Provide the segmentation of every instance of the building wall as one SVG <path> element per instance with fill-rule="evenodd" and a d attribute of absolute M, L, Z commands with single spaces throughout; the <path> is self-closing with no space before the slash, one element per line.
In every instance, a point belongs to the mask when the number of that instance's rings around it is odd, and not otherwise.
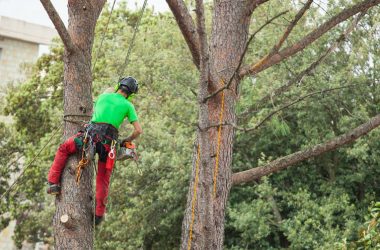
<path fill-rule="evenodd" d="M 10 222 L 9 226 L 2 231 L 0 233 L 0 249 L 5 250 L 13 250 L 17 249 L 11 237 L 14 235 L 14 230 L 16 222 L 15 221 L 11 221 L 13 222 Z"/>
<path fill-rule="evenodd" d="M 53 37 L 58 35 L 55 29 L 45 26 L 39 25 L 8 17 L 0 16 L 0 93 L 4 91 L 4 87 L 9 82 L 19 82 L 25 79 L 24 71 L 21 70 L 24 63 L 33 63 L 37 60 L 39 53 L 39 45 L 50 45 Z"/>
<path fill-rule="evenodd" d="M 23 74 L 22 67 L 23 63 L 33 63 L 38 59 L 39 46 L 38 44 L 19 40 L 14 39 L 5 37 L 0 37 L 0 85 L 4 86 L 11 81 L 19 81 L 25 79 L 25 75 Z"/>

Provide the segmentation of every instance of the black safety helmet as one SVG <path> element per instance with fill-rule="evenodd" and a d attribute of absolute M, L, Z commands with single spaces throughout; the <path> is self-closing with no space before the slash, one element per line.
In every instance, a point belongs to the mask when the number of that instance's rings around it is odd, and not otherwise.
<path fill-rule="evenodd" d="M 129 95 L 133 94 L 137 94 L 138 92 L 138 83 L 136 79 L 130 76 L 126 77 L 125 77 L 119 80 L 118 85 L 118 89 L 120 89 L 125 92 Z"/>

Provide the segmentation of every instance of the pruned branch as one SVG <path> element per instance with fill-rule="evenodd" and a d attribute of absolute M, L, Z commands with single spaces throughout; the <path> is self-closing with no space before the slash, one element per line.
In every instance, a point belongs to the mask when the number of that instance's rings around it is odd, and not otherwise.
<path fill-rule="evenodd" d="M 294 44 L 276 53 L 269 58 L 265 58 L 265 57 L 252 65 L 243 67 L 239 74 L 241 78 L 248 75 L 254 75 L 272 66 L 293 55 L 301 51 L 338 24 L 346 20 L 356 14 L 360 12 L 365 12 L 370 8 L 379 4 L 380 0 L 367 0 L 362 2 L 344 10 L 327 21 L 319 27 L 314 30 L 307 35 L 303 38 Z"/>
<path fill-rule="evenodd" d="M 77 223 L 77 221 L 67 214 L 63 214 L 60 218 L 60 222 L 68 229 L 75 229 L 77 226 L 78 221 Z"/>
<path fill-rule="evenodd" d="M 226 85 L 223 83 L 224 86 L 220 88 L 205 98 L 204 98 L 203 102 L 205 102 L 210 99 L 212 98 L 221 92 L 226 89 L 229 89 L 230 86 L 234 77 L 236 76 L 238 71 L 239 71 L 246 53 L 248 49 L 249 45 L 256 35 L 264 28 L 268 25 L 272 23 L 274 20 L 287 13 L 289 11 L 283 11 L 272 18 L 265 23 L 256 30 L 250 37 L 247 42 L 244 50 L 240 58 L 239 63 L 236 69 Z"/>
<path fill-rule="evenodd" d="M 273 98 L 287 91 L 291 86 L 295 85 L 299 85 L 305 78 L 307 76 L 311 75 L 315 70 L 325 59 L 329 55 L 339 46 L 342 44 L 342 43 L 348 36 L 356 27 L 360 20 L 365 14 L 367 12 L 361 12 L 358 16 L 352 23 L 349 28 L 347 28 L 325 52 L 314 62 L 307 68 L 301 72 L 295 77 L 289 81 L 284 85 L 276 89 L 271 93 L 267 95 L 260 99 L 257 103 L 261 104 L 266 103 L 270 100 L 273 100 Z M 256 108 L 250 108 L 239 115 L 244 116 L 256 111 L 258 105 L 256 105 Z"/>
<path fill-rule="evenodd" d="M 320 155 L 352 142 L 365 135 L 380 125 L 380 114 L 372 118 L 367 122 L 340 136 L 336 137 L 333 139 L 305 150 L 303 150 L 275 160 L 263 166 L 258 167 L 248 170 L 233 174 L 232 181 L 233 185 L 236 185 L 245 183 L 259 179 L 272 173 L 274 173 L 287 168 L 303 161 Z"/>
<path fill-rule="evenodd" d="M 50 0 L 40 0 L 40 1 L 45 9 L 57 31 L 59 35 L 62 40 L 64 45 L 68 51 L 72 52 L 75 51 L 75 45 L 74 45 L 70 36 L 66 28 L 59 15 L 52 4 Z"/>
<path fill-rule="evenodd" d="M 193 58 L 193 62 L 199 70 L 200 62 L 200 52 L 199 37 L 193 20 L 183 0 L 166 0 L 174 16 L 181 31 L 190 50 L 190 51 Z"/>

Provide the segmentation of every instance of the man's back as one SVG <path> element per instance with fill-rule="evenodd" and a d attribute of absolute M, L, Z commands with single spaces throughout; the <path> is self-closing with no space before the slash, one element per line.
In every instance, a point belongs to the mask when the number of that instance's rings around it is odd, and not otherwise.
<path fill-rule="evenodd" d="M 138 118 L 133 104 L 129 101 L 122 95 L 118 93 L 104 93 L 99 96 L 95 104 L 93 116 L 91 121 L 99 123 L 107 123 L 112 125 L 119 130 L 119 128 L 125 118 L 128 118 L 128 121 L 131 123 L 138 120 Z"/>

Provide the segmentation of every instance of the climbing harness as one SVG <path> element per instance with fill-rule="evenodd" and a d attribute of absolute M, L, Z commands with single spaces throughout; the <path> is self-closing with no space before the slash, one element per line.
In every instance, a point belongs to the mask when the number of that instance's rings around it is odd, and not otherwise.
<path fill-rule="evenodd" d="M 76 181 L 78 185 L 80 181 L 82 173 L 84 169 L 89 163 L 93 161 L 96 151 L 99 155 L 99 160 L 106 162 L 106 168 L 112 170 L 116 157 L 116 149 L 118 133 L 117 129 L 111 125 L 103 123 L 91 123 L 85 125 L 85 131 L 80 131 L 77 136 L 74 140 L 77 144 L 78 148 L 82 147 L 82 157 L 78 164 L 76 168 Z"/>

